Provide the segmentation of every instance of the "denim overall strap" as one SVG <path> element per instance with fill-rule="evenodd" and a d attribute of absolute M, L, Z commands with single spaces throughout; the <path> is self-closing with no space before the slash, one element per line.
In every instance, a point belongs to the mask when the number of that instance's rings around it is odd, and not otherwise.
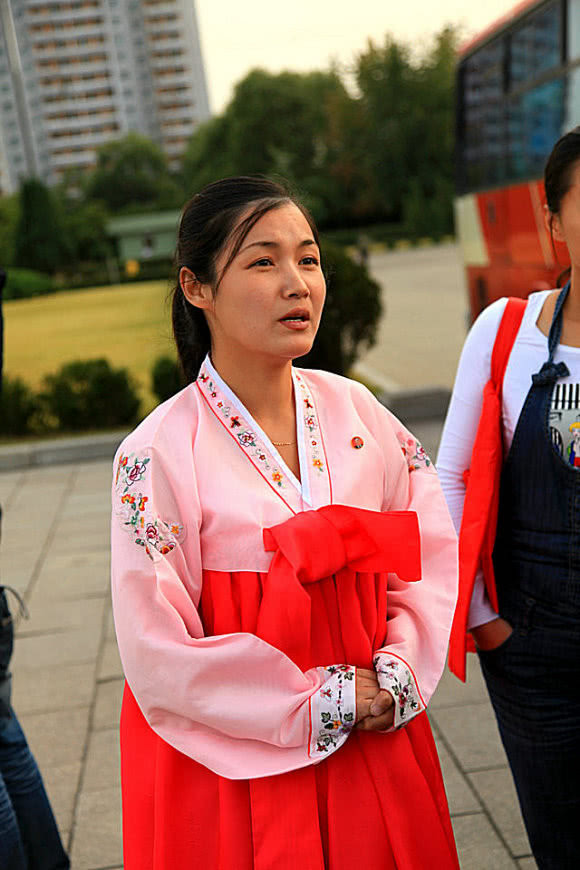
<path fill-rule="evenodd" d="M 554 386 L 558 379 L 570 373 L 565 363 L 554 363 L 554 357 L 561 335 L 563 306 L 569 291 L 568 283 L 558 296 L 548 339 L 548 359 L 532 378 L 532 384 L 521 412 L 501 478 L 498 530 L 494 554 L 494 562 L 500 607 L 508 619 L 522 619 L 521 595 L 550 602 L 557 606 L 580 607 L 580 471 L 566 463 L 553 446 L 549 430 L 549 413 Z"/>
<path fill-rule="evenodd" d="M 564 361 L 554 365 L 553 360 L 555 351 L 559 343 L 562 329 L 562 310 L 570 289 L 571 284 L 570 280 L 564 287 L 560 293 L 557 300 L 548 339 L 548 343 L 549 357 L 538 373 L 532 375 L 532 380 L 533 384 L 539 386 L 547 384 L 553 384 L 558 379 L 569 375 L 569 371 Z"/>

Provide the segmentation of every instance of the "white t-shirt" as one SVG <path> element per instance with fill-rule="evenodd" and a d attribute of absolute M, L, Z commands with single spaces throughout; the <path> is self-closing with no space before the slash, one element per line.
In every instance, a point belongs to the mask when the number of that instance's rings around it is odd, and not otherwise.
<path fill-rule="evenodd" d="M 441 483 L 456 530 L 460 529 L 465 491 L 462 474 L 468 468 L 481 412 L 484 386 L 490 378 L 492 349 L 507 300 L 503 298 L 493 303 L 482 312 L 470 330 L 462 351 L 452 396 L 443 431 L 436 464 Z M 548 359 L 548 340 L 536 324 L 545 300 L 551 291 L 541 291 L 530 295 L 522 323 L 508 362 L 503 384 L 502 418 L 505 452 L 507 457 L 517 423 L 532 382 L 531 378 Z M 565 361 L 571 375 L 557 381 L 553 396 L 550 417 L 553 443 L 573 465 L 576 452 L 580 460 L 580 348 L 559 344 L 554 355 L 554 363 Z M 473 628 L 497 617 L 486 596 L 482 575 L 477 575 L 468 620 L 468 628 Z"/>

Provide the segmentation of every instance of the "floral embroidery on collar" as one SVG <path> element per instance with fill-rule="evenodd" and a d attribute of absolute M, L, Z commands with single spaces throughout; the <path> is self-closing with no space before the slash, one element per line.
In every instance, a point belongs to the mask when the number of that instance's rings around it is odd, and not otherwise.
<path fill-rule="evenodd" d="M 413 437 L 408 433 L 399 430 L 397 437 L 410 472 L 422 469 L 435 472 L 432 461 L 418 440 Z"/>
<path fill-rule="evenodd" d="M 287 491 L 288 483 L 282 469 L 274 460 L 265 444 L 244 418 L 239 408 L 234 407 L 220 391 L 220 387 L 215 378 L 211 377 L 203 365 L 197 379 L 198 383 L 217 415 L 231 432 L 242 448 L 251 458 L 265 477 L 280 491 Z"/>
<path fill-rule="evenodd" d="M 134 454 L 127 455 L 121 454 L 117 466 L 115 478 L 115 487 L 118 498 L 116 510 L 123 522 L 125 528 L 133 537 L 135 544 L 143 547 L 150 558 L 155 559 L 168 554 L 176 547 L 179 538 L 183 536 L 183 526 L 175 522 L 166 522 L 152 512 L 149 495 L 143 493 L 139 484 L 146 478 L 150 457 L 139 458 Z"/>
<path fill-rule="evenodd" d="M 300 394 L 296 396 L 296 401 L 301 401 L 305 428 L 305 432 L 308 442 L 308 450 L 311 460 L 312 467 L 320 473 L 325 472 L 325 464 L 323 461 L 323 456 L 320 431 L 318 422 L 311 396 L 301 375 L 294 370 L 295 381 L 298 385 Z"/>

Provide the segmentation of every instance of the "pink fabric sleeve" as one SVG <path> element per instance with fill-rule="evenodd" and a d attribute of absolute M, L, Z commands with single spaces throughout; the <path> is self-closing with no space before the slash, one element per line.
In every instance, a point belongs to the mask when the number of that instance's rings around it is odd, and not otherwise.
<path fill-rule="evenodd" d="M 396 446 L 387 448 L 387 467 L 391 482 L 386 488 L 384 510 L 409 510 L 417 512 L 421 538 L 422 580 L 415 583 L 402 582 L 396 575 L 390 575 L 387 597 L 387 621 L 386 642 L 374 658 L 380 686 L 391 692 L 396 702 L 394 728 L 399 727 L 423 710 L 430 700 L 443 671 L 457 595 L 458 579 L 457 556 L 457 539 L 434 466 L 418 441 L 396 418 L 389 414 L 392 440 Z M 397 440 L 392 439 L 393 430 Z"/>
<path fill-rule="evenodd" d="M 329 701 L 336 683 L 341 682 L 341 720 L 352 723 L 337 733 L 335 742 L 323 749 L 326 756 L 340 747 L 348 736 L 355 714 L 355 679 L 345 679 L 345 671 L 313 669 L 303 673 L 286 655 L 254 635 L 243 633 L 205 637 L 197 608 L 201 589 L 201 559 L 199 541 L 201 510 L 196 496 L 195 475 L 174 457 L 180 446 L 172 444 L 172 467 L 179 468 L 179 485 L 187 495 L 187 515 L 181 511 L 173 477 L 164 471 L 164 451 L 151 448 L 134 450 L 125 442 L 116 456 L 113 492 L 112 550 L 112 592 L 116 632 L 126 679 L 143 713 L 153 730 L 175 748 L 221 775 L 232 779 L 260 777 L 284 772 L 308 765 L 321 758 L 320 735 L 310 725 L 327 713 L 332 719 L 336 712 Z"/>

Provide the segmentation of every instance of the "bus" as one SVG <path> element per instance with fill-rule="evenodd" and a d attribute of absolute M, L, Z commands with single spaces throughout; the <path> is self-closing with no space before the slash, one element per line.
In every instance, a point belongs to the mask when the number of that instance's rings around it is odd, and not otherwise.
<path fill-rule="evenodd" d="M 544 222 L 543 168 L 553 145 L 562 134 L 580 123 L 580 0 L 523 0 L 512 11 L 460 48 L 456 76 L 457 109 L 456 118 L 456 177 L 455 224 L 465 264 L 471 320 L 493 300 L 506 295 L 525 297 L 531 292 L 556 286 L 558 277 L 569 264 L 565 246 L 553 242 Z"/>

